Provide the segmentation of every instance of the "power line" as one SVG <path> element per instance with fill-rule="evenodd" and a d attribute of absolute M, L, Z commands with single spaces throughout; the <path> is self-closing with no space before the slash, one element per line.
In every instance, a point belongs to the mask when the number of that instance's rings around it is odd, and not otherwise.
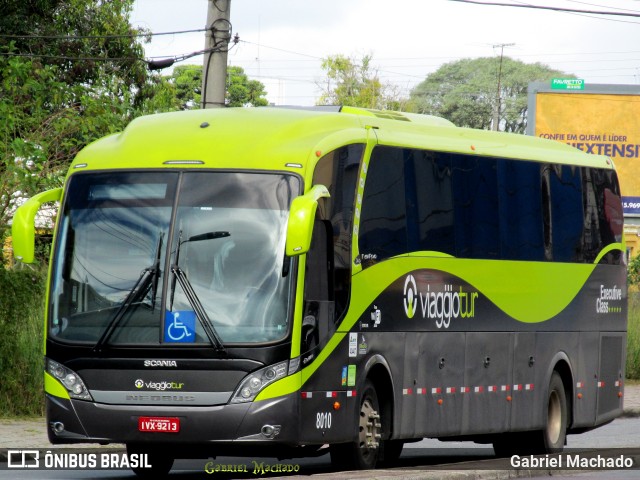
<path fill-rule="evenodd" d="M 523 4 L 513 3 L 491 2 L 486 2 L 475 0 L 448 0 L 454 2 L 490 6 L 511 7 L 532 9 L 547 10 L 563 12 L 584 14 L 597 15 L 625 16 L 629 17 L 640 18 L 640 13 L 613 11 L 601 11 L 581 9 L 572 9 L 561 7 L 535 5 L 522 3 Z"/>
<path fill-rule="evenodd" d="M 605 5 L 595 4 L 590 3 L 576 0 L 566 0 L 567 2 L 580 4 L 598 7 L 605 8 L 615 8 L 613 7 L 609 7 Z M 637 13 L 640 13 L 640 11 L 619 7 L 615 7 L 617 10 L 626 11 Z"/>
<path fill-rule="evenodd" d="M 639 24 L 639 22 L 635 22 L 628 20 L 624 20 L 617 18 L 610 18 L 589 14 L 570 11 L 567 12 L 562 11 L 558 12 L 576 16 L 594 19 L 598 20 L 622 23 Z M 513 1 L 524 6 L 531 6 L 531 4 L 522 1 L 514 0 Z"/>
<path fill-rule="evenodd" d="M 295 55 L 302 56 L 310 58 L 317 60 L 323 60 L 322 57 L 315 56 L 308 54 L 297 52 L 276 47 L 269 46 L 257 43 L 244 40 L 239 40 L 239 42 L 264 48 L 283 52 Z"/>
<path fill-rule="evenodd" d="M 46 40 L 65 39 L 108 39 L 127 38 L 148 37 L 184 34 L 191 33 L 198 33 L 212 30 L 209 28 L 201 28 L 199 29 L 183 30 L 179 31 L 159 32 L 136 33 L 126 34 L 87 35 L 59 35 L 21 34 L 0 34 L 0 38 L 11 39 L 42 39 Z"/>
<path fill-rule="evenodd" d="M 80 62 L 84 61 L 105 62 L 139 61 L 147 64 L 150 70 L 158 70 L 169 67 L 176 63 L 198 56 L 219 50 L 216 48 L 212 49 L 206 49 L 180 55 L 163 57 L 151 57 L 148 59 L 137 57 L 101 57 L 79 56 L 56 55 L 46 54 L 6 52 L 0 52 L 0 56 L 11 57 L 36 58 L 45 59 L 75 61 Z"/>
<path fill-rule="evenodd" d="M 137 57 L 92 57 L 72 56 L 60 55 L 42 54 L 26 53 L 4 52 L 0 52 L 0 56 L 13 57 L 38 58 L 60 60 L 83 61 L 107 61 L 105 62 L 114 61 L 145 61 L 147 60 Z"/>

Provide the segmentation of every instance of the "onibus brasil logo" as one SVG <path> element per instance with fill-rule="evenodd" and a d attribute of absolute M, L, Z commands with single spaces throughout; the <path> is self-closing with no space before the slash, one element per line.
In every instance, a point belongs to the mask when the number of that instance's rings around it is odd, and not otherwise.
<path fill-rule="evenodd" d="M 426 291 L 419 291 L 415 277 L 410 274 L 405 279 L 403 293 L 403 306 L 407 318 L 412 319 L 418 311 L 424 319 L 434 319 L 437 328 L 449 328 L 452 318 L 473 318 L 475 314 L 475 302 L 479 295 L 477 291 L 465 291 L 461 285 L 456 292 L 452 284 L 439 285 L 443 290 L 432 290 L 430 284 L 426 284 Z"/>

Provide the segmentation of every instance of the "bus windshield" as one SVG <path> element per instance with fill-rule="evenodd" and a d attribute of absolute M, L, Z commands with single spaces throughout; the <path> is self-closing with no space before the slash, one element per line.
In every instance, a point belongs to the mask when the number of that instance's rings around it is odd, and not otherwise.
<path fill-rule="evenodd" d="M 237 172 L 183 171 L 76 174 L 70 179 L 60 220 L 50 298 L 49 336 L 60 341 L 98 345 L 164 345 L 195 346 L 263 343 L 281 340 L 287 335 L 290 315 L 292 274 L 284 254 L 285 234 L 289 204 L 300 188 L 298 178 L 292 175 Z"/>

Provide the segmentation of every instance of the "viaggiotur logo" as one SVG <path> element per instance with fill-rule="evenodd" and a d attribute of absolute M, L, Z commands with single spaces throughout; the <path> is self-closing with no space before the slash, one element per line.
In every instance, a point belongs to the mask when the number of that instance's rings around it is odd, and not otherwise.
<path fill-rule="evenodd" d="M 141 389 L 145 387 L 150 390 L 162 391 L 169 390 L 182 390 L 185 384 L 181 382 L 164 381 L 158 382 L 146 382 L 142 379 L 138 379 L 133 383 L 137 389 Z"/>
<path fill-rule="evenodd" d="M 453 284 L 438 285 L 434 288 L 440 287 L 444 290 L 431 290 L 431 284 L 426 284 L 426 291 L 419 291 L 415 277 L 410 274 L 405 279 L 404 285 L 403 304 L 406 316 L 410 319 L 414 317 L 420 305 L 420 312 L 423 319 L 434 319 L 437 328 L 449 328 L 452 318 L 473 318 L 475 314 L 475 302 L 479 295 L 478 291 L 465 291 L 461 285 L 455 292 Z"/>
<path fill-rule="evenodd" d="M 413 318 L 416 312 L 417 306 L 417 301 L 416 301 L 418 294 L 415 278 L 411 275 L 408 275 L 405 280 L 404 289 L 404 308 L 406 315 L 409 319 Z"/>

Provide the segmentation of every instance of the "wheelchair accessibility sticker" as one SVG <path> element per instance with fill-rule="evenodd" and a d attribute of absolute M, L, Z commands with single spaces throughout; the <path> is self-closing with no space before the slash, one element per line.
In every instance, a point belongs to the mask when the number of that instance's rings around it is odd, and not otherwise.
<path fill-rule="evenodd" d="M 194 311 L 166 311 L 165 318 L 164 341 L 168 343 L 194 343 L 196 338 L 195 330 L 196 326 L 196 316 Z"/>

